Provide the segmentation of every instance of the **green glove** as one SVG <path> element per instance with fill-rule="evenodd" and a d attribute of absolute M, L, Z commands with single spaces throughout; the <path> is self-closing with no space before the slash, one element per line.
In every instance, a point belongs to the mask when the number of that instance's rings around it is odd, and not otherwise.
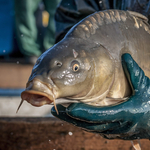
<path fill-rule="evenodd" d="M 134 93 L 129 99 L 129 100 L 125 102 L 115 106 L 99 107 L 91 106 L 86 104 L 80 103 L 72 104 L 68 107 L 66 108 L 60 105 L 56 105 L 59 112 L 58 116 L 53 106 L 51 111 L 53 115 L 62 120 L 66 121 L 84 129 L 85 130 L 101 134 L 104 137 L 110 139 L 119 138 L 117 139 L 131 140 L 140 138 L 141 139 L 143 138 L 150 139 L 150 81 L 148 77 L 146 77 L 143 71 L 138 65 L 132 58 L 129 54 L 124 54 L 122 57 L 122 64 L 125 72 L 131 83 L 133 87 Z"/>

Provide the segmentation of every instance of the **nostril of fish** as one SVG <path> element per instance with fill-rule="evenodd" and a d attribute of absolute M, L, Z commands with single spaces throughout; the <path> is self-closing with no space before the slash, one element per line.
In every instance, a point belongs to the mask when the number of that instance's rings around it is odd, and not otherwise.
<path fill-rule="evenodd" d="M 63 66 L 62 65 L 62 63 L 58 62 L 56 65 L 59 67 Z"/>
<path fill-rule="evenodd" d="M 61 67 L 62 66 L 62 62 L 61 62 L 57 60 L 54 62 L 54 66 Z"/>

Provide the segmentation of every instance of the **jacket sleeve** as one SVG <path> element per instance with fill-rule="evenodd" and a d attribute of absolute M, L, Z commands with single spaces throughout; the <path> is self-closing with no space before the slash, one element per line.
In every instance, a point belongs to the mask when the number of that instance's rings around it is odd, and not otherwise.
<path fill-rule="evenodd" d="M 55 40 L 56 38 L 56 43 L 60 41 L 65 35 L 70 28 L 84 18 L 89 15 L 97 11 L 108 9 L 110 8 L 109 5 L 108 1 L 104 0 L 103 1 L 95 0 L 62 0 L 58 7 L 57 8 L 55 16 L 56 31 Z M 105 3 L 103 2 L 104 1 L 105 1 Z"/>
<path fill-rule="evenodd" d="M 143 0 L 102 0 L 62 0 L 56 10 L 55 19 L 56 30 L 55 39 L 55 43 L 59 42 L 65 35 L 71 27 L 77 23 L 84 18 L 93 13 L 97 11 L 99 11 L 109 9 L 110 9 L 129 10 L 134 11 L 141 13 L 150 18 L 150 0 L 149 1 Z"/>

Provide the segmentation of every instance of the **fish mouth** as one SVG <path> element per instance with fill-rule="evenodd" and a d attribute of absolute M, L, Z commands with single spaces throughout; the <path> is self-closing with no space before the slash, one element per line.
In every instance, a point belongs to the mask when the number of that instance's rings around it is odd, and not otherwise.
<path fill-rule="evenodd" d="M 40 80 L 36 78 L 33 79 L 33 80 L 27 83 L 27 87 L 26 90 L 21 93 L 21 97 L 22 99 L 21 103 L 20 103 L 18 108 L 17 111 L 17 113 L 22 104 L 24 100 L 25 100 L 32 105 L 38 107 L 48 104 L 51 104 L 53 102 L 55 109 L 58 115 L 58 111 L 55 103 L 55 99 L 57 98 L 56 86 L 55 85 L 51 85 L 43 82 Z"/>
<path fill-rule="evenodd" d="M 21 93 L 21 97 L 23 101 L 25 100 L 29 103 L 34 106 L 39 107 L 46 104 L 49 104 L 55 101 L 56 90 L 55 89 L 53 85 L 49 84 L 46 83 L 37 78 L 32 79 L 34 80 L 28 82 L 27 85 L 26 90 Z"/>
<path fill-rule="evenodd" d="M 22 100 L 25 100 L 32 105 L 38 107 L 48 104 L 51 104 L 54 100 L 54 96 L 43 92 L 32 90 L 26 90 L 22 92 L 21 95 Z"/>

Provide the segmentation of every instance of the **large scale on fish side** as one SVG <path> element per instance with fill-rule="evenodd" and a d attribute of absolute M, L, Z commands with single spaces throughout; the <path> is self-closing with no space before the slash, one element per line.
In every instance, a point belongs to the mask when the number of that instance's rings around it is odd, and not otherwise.
<path fill-rule="evenodd" d="M 97 12 L 87 17 L 74 26 L 61 41 L 45 52 L 39 57 L 33 69 L 25 90 L 21 95 L 22 99 L 21 103 L 25 100 L 35 106 L 54 103 L 56 111 L 56 104 L 59 103 L 59 98 L 64 98 L 63 103 L 84 102 L 90 105 L 101 106 L 112 105 L 125 100 L 132 94 L 132 89 L 123 71 L 121 63 L 121 55 L 124 53 L 130 53 L 134 59 L 143 70 L 148 77 L 150 77 L 150 27 L 148 24 L 148 19 L 144 16 L 136 12 L 116 10 L 106 10 L 108 11 Z"/>

